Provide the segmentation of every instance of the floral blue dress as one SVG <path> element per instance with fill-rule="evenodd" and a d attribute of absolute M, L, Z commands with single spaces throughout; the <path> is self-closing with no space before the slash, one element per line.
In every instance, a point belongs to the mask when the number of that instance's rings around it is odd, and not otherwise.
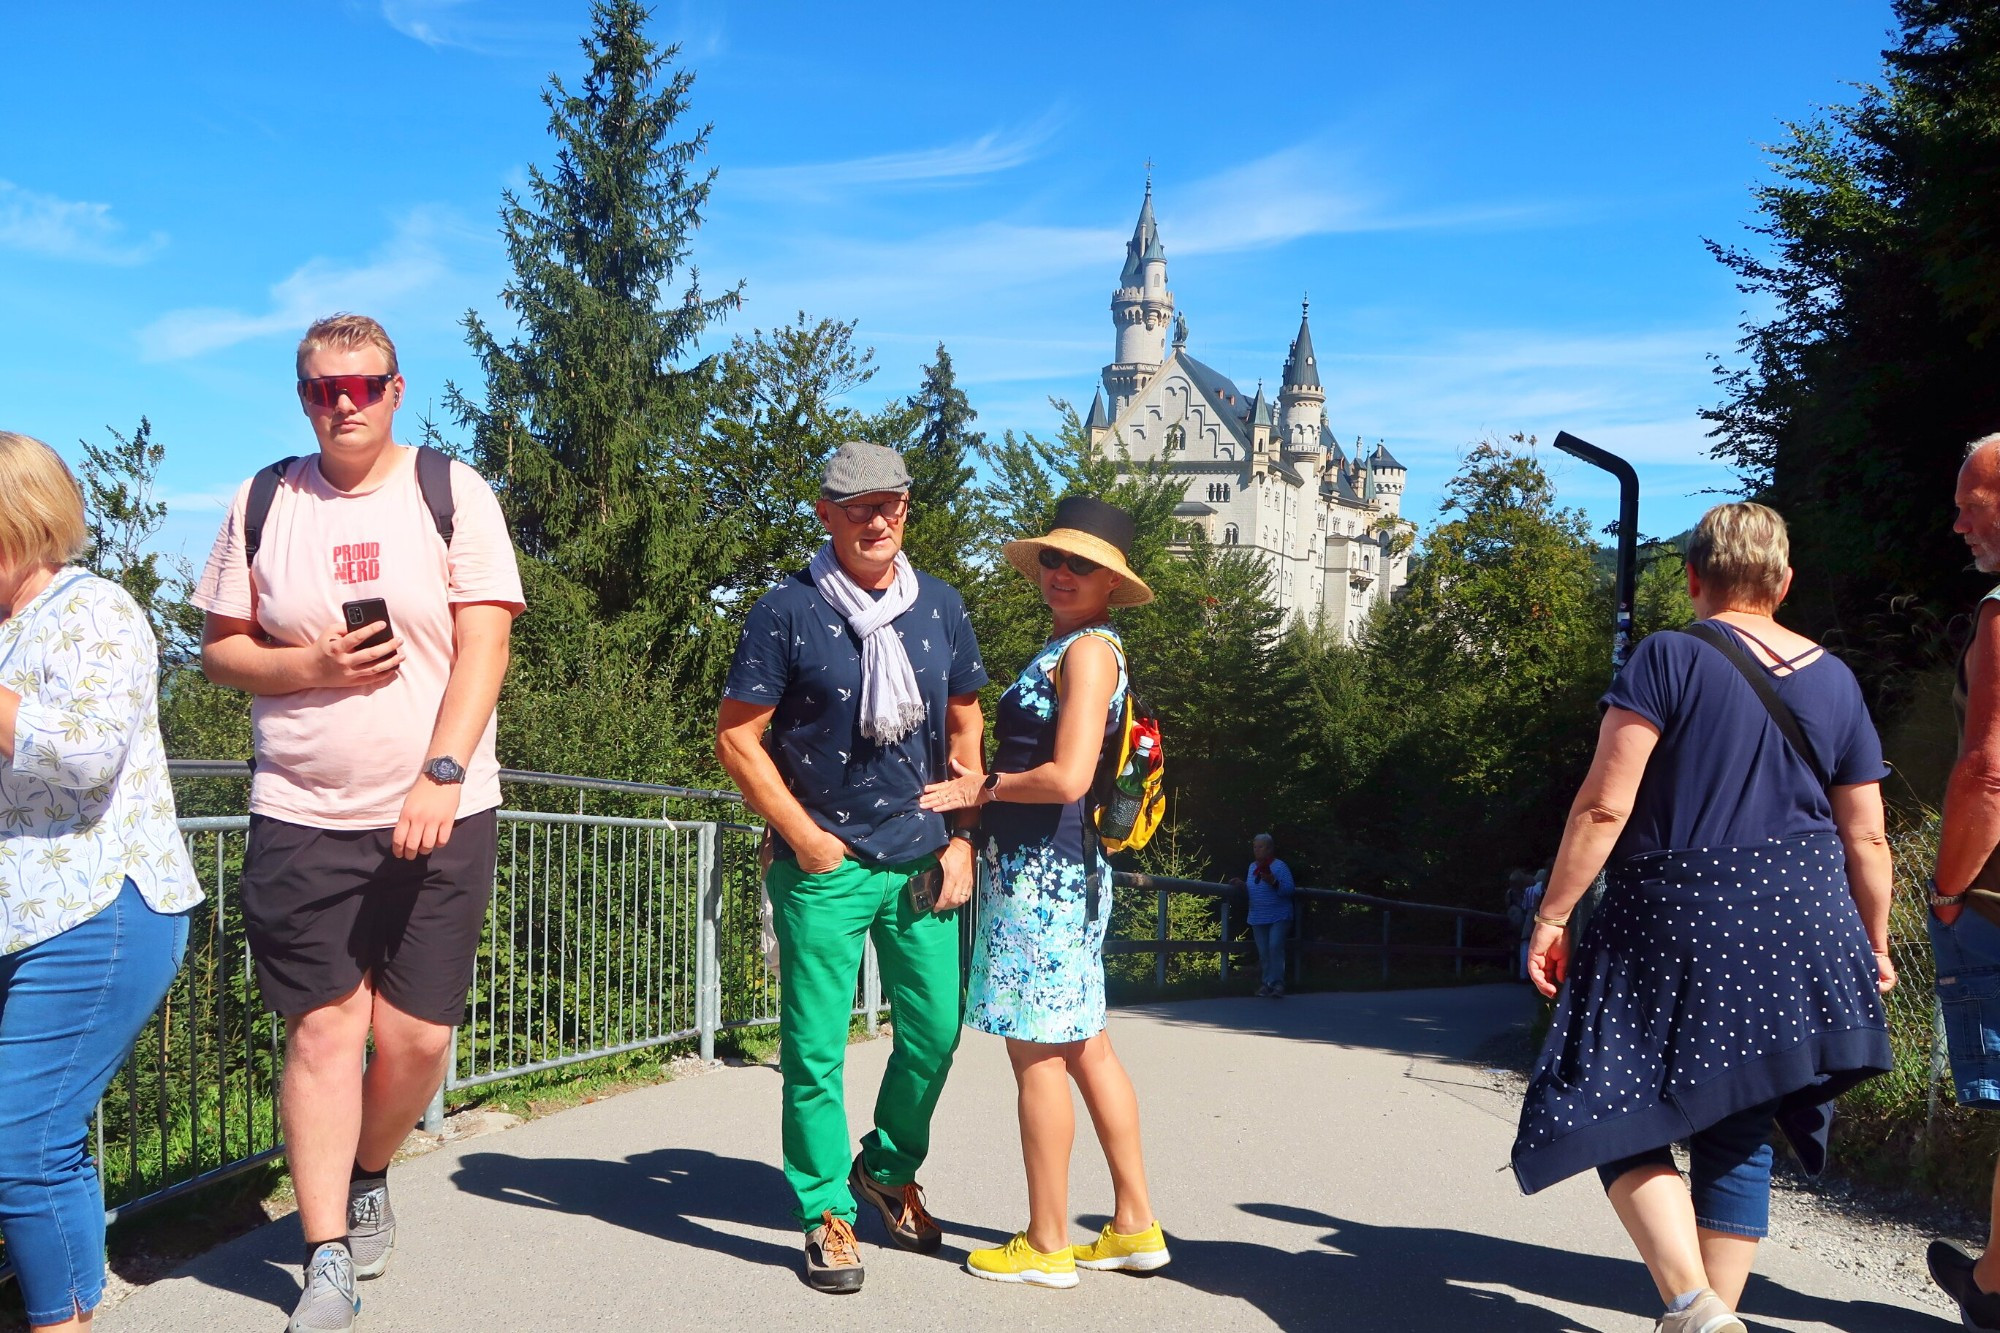
<path fill-rule="evenodd" d="M 1111 870 L 1087 816 L 1087 797 L 1065 805 L 995 802 L 984 807 L 988 871 L 977 896 L 978 925 L 970 969 L 966 1024 L 978 1030 L 1023 1041 L 1054 1044 L 1086 1040 L 1105 1026 L 1103 948 L 1111 904 Z M 1097 634 L 1114 645 L 1120 668 L 1104 726 L 1107 743 L 1116 735 L 1128 686 L 1122 643 L 1110 627 L 1096 625 L 1051 642 L 1027 666 L 1002 697 L 996 711 L 994 772 L 1023 772 L 1053 760 L 1059 707 L 1053 674 L 1065 651 L 1083 634 Z"/>

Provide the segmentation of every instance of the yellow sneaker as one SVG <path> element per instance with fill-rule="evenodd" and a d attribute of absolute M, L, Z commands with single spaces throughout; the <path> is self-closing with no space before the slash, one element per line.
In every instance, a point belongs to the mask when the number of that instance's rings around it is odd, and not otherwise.
<path fill-rule="evenodd" d="M 989 1280 L 1064 1288 L 1075 1287 L 1079 1280 L 1072 1248 L 1052 1253 L 1039 1252 L 1030 1246 L 1024 1233 L 1017 1233 L 1004 1245 L 996 1249 L 975 1250 L 968 1255 L 965 1266 L 969 1273 Z"/>
<path fill-rule="evenodd" d="M 1155 1221 L 1143 1232 L 1122 1235 L 1106 1224 L 1097 1240 L 1090 1244 L 1073 1246 L 1071 1252 L 1076 1266 L 1087 1269 L 1147 1272 L 1162 1268 L 1170 1262 L 1170 1255 L 1159 1223 Z"/>

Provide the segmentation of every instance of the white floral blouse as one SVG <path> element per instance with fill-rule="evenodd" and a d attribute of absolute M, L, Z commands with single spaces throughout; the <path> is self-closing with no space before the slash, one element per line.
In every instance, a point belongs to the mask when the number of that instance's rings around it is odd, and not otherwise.
<path fill-rule="evenodd" d="M 0 685 L 21 695 L 12 760 L 0 755 L 0 956 L 22 950 L 87 920 L 115 900 L 128 876 L 153 911 L 182 913 L 204 898 L 179 829 L 158 723 L 156 642 L 144 614 L 122 587 L 82 570 L 65 567 L 45 590 L 0 625 Z"/>

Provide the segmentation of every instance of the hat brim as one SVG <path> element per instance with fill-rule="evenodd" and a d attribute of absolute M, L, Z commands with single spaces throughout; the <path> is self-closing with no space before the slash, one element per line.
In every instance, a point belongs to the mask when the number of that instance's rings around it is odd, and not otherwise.
<path fill-rule="evenodd" d="M 1081 556 L 1117 573 L 1122 581 L 1111 591 L 1109 606 L 1139 606 L 1155 600 L 1153 590 L 1130 569 L 1122 552 L 1110 543 L 1092 534 L 1073 529 L 1055 529 L 1044 536 L 1008 542 L 1003 546 L 1003 556 L 1029 581 L 1039 586 L 1042 573 L 1038 555 L 1046 547 Z"/>

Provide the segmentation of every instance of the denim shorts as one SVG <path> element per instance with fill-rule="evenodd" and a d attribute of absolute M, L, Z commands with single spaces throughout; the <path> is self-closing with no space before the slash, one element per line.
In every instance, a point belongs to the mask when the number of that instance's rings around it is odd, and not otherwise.
<path fill-rule="evenodd" d="M 1768 1235 L 1770 1186 L 1773 1152 L 1769 1139 L 1773 1118 L 1781 1104 L 1776 1101 L 1739 1111 L 1690 1137 L 1689 1187 L 1698 1227 L 1725 1234 L 1760 1239 Z M 1676 1169 L 1670 1147 L 1664 1146 L 1598 1167 L 1600 1179 L 1606 1190 L 1621 1176 L 1637 1168 L 1659 1166 Z"/>
<path fill-rule="evenodd" d="M 2000 1109 L 2000 928 L 1969 907 L 1961 911 L 1952 926 L 1943 925 L 1933 913 L 1926 916 L 1936 964 L 1936 992 L 1942 1012 L 1957 1100 L 1961 1106 Z"/>

